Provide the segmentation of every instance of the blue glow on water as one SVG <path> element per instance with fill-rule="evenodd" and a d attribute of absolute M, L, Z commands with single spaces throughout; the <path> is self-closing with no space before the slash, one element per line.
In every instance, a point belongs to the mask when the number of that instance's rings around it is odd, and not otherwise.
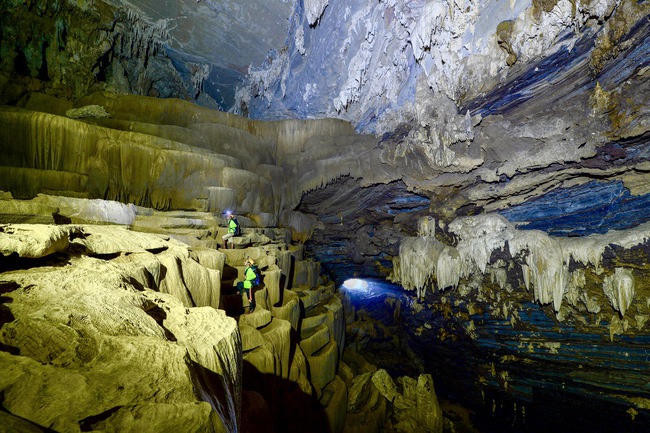
<path fill-rule="evenodd" d="M 403 296 L 403 290 L 400 286 L 389 283 L 382 280 L 372 279 L 366 279 L 352 278 L 344 281 L 340 289 L 349 296 L 354 303 L 379 300 L 383 300 L 387 295 L 395 297 Z"/>

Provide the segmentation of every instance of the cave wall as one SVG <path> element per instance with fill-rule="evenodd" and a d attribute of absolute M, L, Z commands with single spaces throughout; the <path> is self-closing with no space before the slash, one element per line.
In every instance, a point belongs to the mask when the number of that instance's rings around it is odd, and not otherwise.
<path fill-rule="evenodd" d="M 143 20 L 136 11 L 100 1 L 78 2 L 11 1 L 0 4 L 1 21 L 0 91 L 0 102 L 14 104 L 26 93 L 36 91 L 68 99 L 77 99 L 93 91 L 106 90 L 160 97 L 175 97 L 195 101 L 195 86 L 200 87 L 200 82 L 193 83 L 189 74 L 183 77 L 164 53 L 164 43 L 170 38 L 165 23 L 153 23 Z"/>
<path fill-rule="evenodd" d="M 305 190 L 314 189 L 343 174 L 349 174 L 350 158 L 375 142 L 373 137 L 356 136 L 350 124 L 337 120 L 260 122 L 205 108 L 177 99 L 165 99 L 100 92 L 81 98 L 76 104 L 41 93 L 29 93 L 15 106 L 4 106 L 2 110 L 3 127 L 0 140 L 4 149 L 0 164 L 4 173 L 1 188 L 17 198 L 30 199 L 41 193 L 85 198 L 113 200 L 161 210 L 193 210 L 220 213 L 230 211 L 247 215 L 261 226 L 276 225 L 284 212 L 293 210 Z"/>

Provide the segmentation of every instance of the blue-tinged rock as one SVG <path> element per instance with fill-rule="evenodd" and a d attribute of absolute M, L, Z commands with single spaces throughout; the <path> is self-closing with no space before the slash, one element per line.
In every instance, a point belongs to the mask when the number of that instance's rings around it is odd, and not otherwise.
<path fill-rule="evenodd" d="M 609 230 L 623 230 L 637 226 L 650 220 L 650 194 L 634 196 L 624 187 L 621 181 L 593 181 L 576 187 L 556 189 L 542 196 L 521 204 L 499 212 L 511 222 L 520 223 L 520 229 L 533 229 L 542 230 L 553 236 L 583 236 L 595 233 L 605 233 Z"/>

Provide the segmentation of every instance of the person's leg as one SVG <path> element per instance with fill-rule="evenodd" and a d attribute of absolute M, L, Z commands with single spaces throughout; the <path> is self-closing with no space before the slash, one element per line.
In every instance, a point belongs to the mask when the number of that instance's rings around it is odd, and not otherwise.
<path fill-rule="evenodd" d="M 237 284 L 237 288 L 240 295 L 245 292 L 248 300 L 249 298 L 249 289 L 245 288 L 243 282 L 238 282 Z"/>
<path fill-rule="evenodd" d="M 246 298 L 249 302 L 249 305 L 251 301 L 251 297 L 250 290 L 244 287 L 244 282 L 238 282 L 237 285 L 237 289 L 240 295 L 240 296 L 244 293 L 246 294 Z"/>
<path fill-rule="evenodd" d="M 251 313 L 255 310 L 256 306 L 255 298 L 254 293 L 254 288 L 251 288 L 250 291 L 250 295 L 249 300 L 250 304 L 249 309 L 249 313 Z"/>
<path fill-rule="evenodd" d="M 229 240 L 230 239 L 235 235 L 232 233 L 227 233 L 221 237 L 224 243 L 224 249 L 226 249 L 228 248 L 227 244 Z"/>

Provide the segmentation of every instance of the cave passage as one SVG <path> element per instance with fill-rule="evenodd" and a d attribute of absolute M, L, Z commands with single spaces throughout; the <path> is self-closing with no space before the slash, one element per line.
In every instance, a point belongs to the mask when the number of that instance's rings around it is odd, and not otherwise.
<path fill-rule="evenodd" d="M 602 386 L 630 389 L 647 379 L 649 338 L 621 339 L 615 342 L 603 341 L 602 336 L 576 332 L 572 327 L 555 321 L 544 307 L 532 302 L 525 306 L 527 327 L 513 327 L 504 320 L 495 319 L 486 311 L 472 315 L 479 338 L 471 338 L 466 330 L 467 323 L 455 317 L 451 305 L 459 305 L 463 302 L 449 293 L 436 293 L 418 301 L 414 293 L 406 291 L 401 286 L 373 278 L 354 278 L 343 282 L 339 288 L 351 300 L 356 321 L 348 327 L 347 346 L 395 377 L 431 374 L 443 413 L 455 422 L 457 428 L 464 428 L 460 418 L 468 417 L 473 431 L 482 433 L 571 431 L 614 432 L 645 432 L 650 420 L 645 414 L 632 412 L 631 405 L 603 391 Z"/>

